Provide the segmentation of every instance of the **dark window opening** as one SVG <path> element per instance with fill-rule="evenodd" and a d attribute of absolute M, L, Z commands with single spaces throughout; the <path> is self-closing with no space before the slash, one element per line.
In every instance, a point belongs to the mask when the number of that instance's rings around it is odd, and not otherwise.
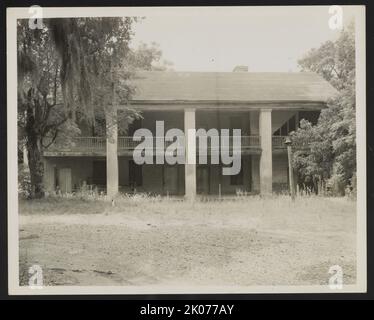
<path fill-rule="evenodd" d="M 56 165 L 54 168 L 54 189 L 57 189 L 58 185 L 59 187 L 58 173 L 58 169 Z"/>
<path fill-rule="evenodd" d="M 105 186 L 106 184 L 107 177 L 106 170 L 106 161 L 104 160 L 100 161 L 100 160 L 96 161 L 93 161 L 93 171 L 92 180 L 93 184 L 98 185 Z"/>

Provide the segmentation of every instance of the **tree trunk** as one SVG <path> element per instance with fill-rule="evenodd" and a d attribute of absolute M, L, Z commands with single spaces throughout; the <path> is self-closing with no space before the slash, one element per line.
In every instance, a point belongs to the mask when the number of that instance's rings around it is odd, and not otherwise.
<path fill-rule="evenodd" d="M 29 165 L 30 173 L 31 191 L 30 198 L 40 198 L 44 197 L 44 189 L 43 182 L 44 166 L 42 156 L 42 147 L 41 138 L 38 133 L 35 127 L 35 119 L 33 110 L 30 105 L 27 109 L 26 131 L 27 139 L 26 145 L 27 147 Z"/>

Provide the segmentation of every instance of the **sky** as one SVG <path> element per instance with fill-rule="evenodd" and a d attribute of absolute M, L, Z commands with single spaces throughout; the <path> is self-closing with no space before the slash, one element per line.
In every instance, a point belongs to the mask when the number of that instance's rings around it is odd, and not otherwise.
<path fill-rule="evenodd" d="M 294 72 L 299 71 L 296 61 L 312 48 L 316 48 L 329 39 L 334 40 L 338 35 L 340 30 L 331 30 L 328 22 L 332 14 L 329 13 L 329 6 L 282 6 L 284 7 L 198 8 L 187 10 L 179 10 L 174 13 L 161 13 L 146 16 L 142 21 L 137 23 L 134 27 L 135 34 L 132 43 L 133 48 L 137 46 L 142 42 L 149 44 L 153 42 L 157 42 L 163 53 L 163 58 L 172 62 L 174 71 L 232 71 L 236 65 L 246 65 L 253 72 Z M 347 25 L 353 20 L 354 12 L 352 8 L 347 6 L 343 6 L 343 24 Z"/>

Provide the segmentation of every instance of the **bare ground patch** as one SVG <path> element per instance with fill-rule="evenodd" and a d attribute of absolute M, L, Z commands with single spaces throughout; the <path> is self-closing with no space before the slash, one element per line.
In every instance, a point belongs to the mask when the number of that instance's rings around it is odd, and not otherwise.
<path fill-rule="evenodd" d="M 115 207 L 105 202 L 79 201 L 72 204 L 66 200 L 40 201 L 36 203 L 24 202 L 20 204 L 20 285 L 28 285 L 28 267 L 35 263 L 42 266 L 45 285 L 222 285 L 290 285 L 327 284 L 329 276 L 328 270 L 331 265 L 339 264 L 343 267 L 345 283 L 354 283 L 356 278 L 355 261 L 355 203 L 346 199 L 300 198 L 294 205 L 285 197 L 266 199 L 252 197 L 237 201 L 196 203 L 165 201 L 118 201 Z"/>

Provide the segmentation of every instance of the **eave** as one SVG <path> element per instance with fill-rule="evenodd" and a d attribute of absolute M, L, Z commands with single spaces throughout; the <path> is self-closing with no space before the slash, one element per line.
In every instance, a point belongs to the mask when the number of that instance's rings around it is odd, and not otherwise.
<path fill-rule="evenodd" d="M 118 109 L 125 109 L 130 107 L 135 109 L 151 111 L 170 110 L 182 110 L 186 107 L 190 108 L 192 107 L 197 110 L 218 109 L 226 109 L 238 111 L 247 109 L 253 111 L 257 111 L 265 109 L 280 110 L 300 110 L 298 111 L 307 110 L 320 110 L 327 107 L 327 103 L 323 101 L 307 101 L 303 100 L 281 101 L 232 101 L 216 100 L 218 101 L 206 100 L 133 100 L 126 104 L 120 105 Z"/>

